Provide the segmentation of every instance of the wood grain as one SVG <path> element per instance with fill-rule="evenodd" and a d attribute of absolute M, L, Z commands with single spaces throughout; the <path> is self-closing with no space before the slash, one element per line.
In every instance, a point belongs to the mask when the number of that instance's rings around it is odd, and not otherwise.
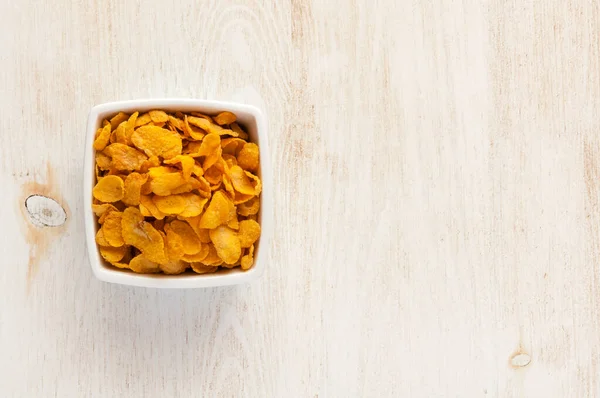
<path fill-rule="evenodd" d="M 0 2 L 4 22 L 0 27 L 0 219 L 5 232 L 0 237 L 0 395 L 4 397 L 161 397 L 165 396 L 284 397 L 597 397 L 600 393 L 599 362 L 600 336 L 600 126 L 599 3 L 591 0 L 504 1 L 446 0 L 259 1 L 255 0 L 36 2 Z M 193 291 L 161 291 L 104 284 L 95 280 L 87 263 L 83 234 L 81 183 L 85 122 L 90 107 L 101 102 L 150 97 L 184 97 L 234 100 L 260 106 L 268 117 L 275 186 L 275 236 L 265 277 L 253 285 Z M 50 195 L 68 210 L 64 229 L 32 225 L 23 210 L 23 194 Z M 28 272 L 33 255 L 36 272 Z"/>

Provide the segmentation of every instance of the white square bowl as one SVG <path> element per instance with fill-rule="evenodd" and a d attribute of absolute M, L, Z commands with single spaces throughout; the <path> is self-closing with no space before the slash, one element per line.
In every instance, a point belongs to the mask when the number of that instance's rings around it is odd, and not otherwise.
<path fill-rule="evenodd" d="M 266 123 L 262 112 L 256 107 L 237 103 L 190 99 L 146 99 L 106 103 L 93 107 L 89 114 L 84 158 L 83 179 L 84 215 L 86 238 L 89 259 L 94 275 L 102 281 L 134 286 L 158 288 L 196 288 L 222 286 L 246 283 L 256 279 L 261 276 L 266 265 L 268 253 L 271 243 L 273 216 L 272 170 L 270 161 Z M 244 272 L 238 267 L 230 270 L 224 269 L 212 274 L 195 274 L 187 272 L 179 275 L 149 274 L 137 274 L 131 271 L 119 269 L 106 262 L 101 256 L 95 241 L 95 236 L 98 229 L 97 219 L 92 210 L 92 190 L 95 183 L 95 151 L 93 147 L 94 137 L 103 120 L 111 117 L 120 111 L 131 113 L 136 111 L 145 112 L 154 109 L 161 109 L 166 111 L 197 112 L 213 115 L 223 111 L 229 111 L 235 114 L 240 124 L 244 126 L 249 135 L 249 140 L 258 144 L 260 151 L 260 165 L 258 174 L 262 181 L 262 192 L 260 196 L 260 210 L 258 214 L 258 220 L 261 226 L 261 235 L 255 247 L 254 267 Z"/>

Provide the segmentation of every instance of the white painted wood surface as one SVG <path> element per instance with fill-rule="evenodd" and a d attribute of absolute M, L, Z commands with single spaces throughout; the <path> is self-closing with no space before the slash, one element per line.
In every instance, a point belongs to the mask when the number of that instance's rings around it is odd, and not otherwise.
<path fill-rule="evenodd" d="M 0 224 L 0 397 L 210 397 L 600 397 L 599 359 L 600 337 L 600 6 L 596 0 L 506 0 L 204 1 L 0 1 Z M 275 184 L 275 236 L 270 265 L 262 281 L 249 286 L 191 291 L 156 291 L 103 284 L 93 278 L 84 252 L 81 176 L 86 115 L 92 105 L 113 100 L 167 96 L 236 100 L 260 106 L 268 115 Z M 31 225 L 22 204 L 29 194 L 49 195 L 67 209 L 68 221 L 62 228 Z"/>

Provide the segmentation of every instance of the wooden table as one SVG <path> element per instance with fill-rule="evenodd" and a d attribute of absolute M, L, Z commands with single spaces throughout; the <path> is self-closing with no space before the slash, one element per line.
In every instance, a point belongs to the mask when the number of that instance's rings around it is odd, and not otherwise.
<path fill-rule="evenodd" d="M 2 1 L 0 5 L 0 223 L 0 397 L 210 397 L 600 397 L 599 358 L 600 334 L 600 7 L 595 0 L 504 0 L 214 1 Z M 107 101 L 152 97 L 182 97 L 233 100 L 258 106 L 267 114 L 275 181 L 275 236 L 265 277 L 253 285 L 191 291 L 163 291 L 106 284 L 96 281 L 87 262 L 82 213 L 82 160 L 87 113 L 93 105 Z M 53 197 L 67 212 L 67 222 L 55 228 L 32 224 L 23 201 L 33 193 Z"/>

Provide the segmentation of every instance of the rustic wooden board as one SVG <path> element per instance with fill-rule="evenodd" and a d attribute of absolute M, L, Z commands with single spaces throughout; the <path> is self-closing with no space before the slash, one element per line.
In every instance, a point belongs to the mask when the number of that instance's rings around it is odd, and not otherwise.
<path fill-rule="evenodd" d="M 599 2 L 591 0 L 447 0 L 263 1 L 38 1 L 0 1 L 0 221 L 0 393 L 1 397 L 92 396 L 121 397 L 207 396 L 290 397 L 599 397 L 600 121 Z M 83 233 L 81 172 L 87 111 L 99 102 L 150 97 L 190 97 L 240 101 L 261 107 L 268 117 L 275 186 L 275 237 L 265 278 L 249 286 L 191 291 L 160 291 L 111 285 L 95 281 L 87 261 Z M 49 195 L 65 209 L 68 221 L 60 227 L 44 227 L 30 222 L 23 201 L 31 194 Z"/>

